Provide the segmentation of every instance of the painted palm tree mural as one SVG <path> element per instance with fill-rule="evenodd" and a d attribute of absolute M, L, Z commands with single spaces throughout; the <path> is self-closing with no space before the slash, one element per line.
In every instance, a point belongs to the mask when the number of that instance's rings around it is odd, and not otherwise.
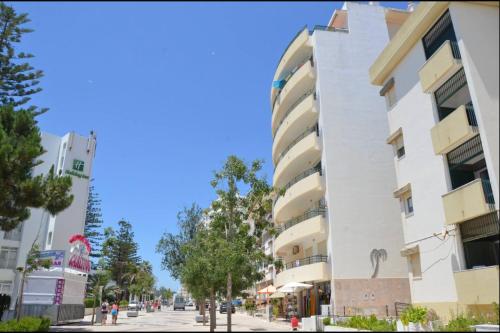
<path fill-rule="evenodd" d="M 375 278 L 378 274 L 381 259 L 384 262 L 387 258 L 387 253 L 385 249 L 373 249 L 370 254 L 370 259 L 372 266 L 373 269 L 374 267 L 374 271 L 371 277 L 371 278 Z"/>

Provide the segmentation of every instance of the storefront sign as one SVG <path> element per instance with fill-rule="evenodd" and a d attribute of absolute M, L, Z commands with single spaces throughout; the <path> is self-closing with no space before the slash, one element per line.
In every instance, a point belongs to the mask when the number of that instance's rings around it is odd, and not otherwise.
<path fill-rule="evenodd" d="M 65 251 L 63 250 L 48 250 L 44 251 L 40 251 L 39 259 L 49 259 L 52 261 L 51 268 L 62 268 L 64 264 Z"/>
<path fill-rule="evenodd" d="M 64 279 L 57 279 L 56 284 L 54 302 L 54 304 L 61 304 L 62 302 L 63 295 L 64 291 L 65 281 Z"/>
<path fill-rule="evenodd" d="M 90 244 L 86 238 L 83 235 L 77 234 L 71 237 L 69 241 L 71 245 L 70 252 L 70 258 L 68 263 L 68 267 L 87 273 L 90 272 L 91 267 L 89 257 L 91 250 Z"/>

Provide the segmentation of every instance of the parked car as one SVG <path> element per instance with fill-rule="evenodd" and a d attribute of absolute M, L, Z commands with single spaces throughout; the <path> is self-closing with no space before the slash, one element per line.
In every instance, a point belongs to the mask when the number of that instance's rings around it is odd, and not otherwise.
<path fill-rule="evenodd" d="M 185 307 L 186 305 L 184 297 L 175 295 L 174 297 L 173 308 L 174 312 L 176 309 L 180 309 L 185 310 Z"/>
<path fill-rule="evenodd" d="M 140 307 L 138 303 L 134 301 L 133 301 L 129 303 L 127 309 L 130 311 L 139 311 Z"/>
<path fill-rule="evenodd" d="M 219 311 L 222 315 L 222 313 L 227 313 L 228 302 L 222 302 L 220 306 Z M 231 304 L 231 312 L 234 313 L 235 313 L 235 308 L 234 304 Z"/>

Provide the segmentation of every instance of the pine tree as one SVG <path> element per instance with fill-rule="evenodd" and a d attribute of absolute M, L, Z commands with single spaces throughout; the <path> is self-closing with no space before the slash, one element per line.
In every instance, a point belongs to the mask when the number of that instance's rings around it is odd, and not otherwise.
<path fill-rule="evenodd" d="M 89 240 L 92 248 L 92 251 L 90 255 L 96 263 L 101 256 L 101 244 L 103 239 L 103 235 L 102 226 L 103 222 L 101 210 L 101 201 L 98 195 L 95 191 L 94 185 L 90 185 L 89 191 L 86 214 L 84 233 L 85 237 Z M 94 179 L 91 180 L 93 183 Z"/>
<path fill-rule="evenodd" d="M 21 222 L 29 218 L 30 214 L 29 208 L 43 208 L 53 215 L 65 209 L 71 204 L 73 197 L 70 193 L 72 184 L 71 176 L 60 177 L 55 174 L 53 166 L 47 175 L 32 176 L 33 168 L 42 163 L 38 158 L 45 152 L 42 146 L 40 133 L 35 116 L 47 110 L 32 106 L 24 105 L 30 101 L 29 96 L 40 91 L 38 79 L 43 76 L 43 71 L 35 70 L 22 59 L 32 58 L 32 54 L 16 53 L 13 46 L 20 42 L 23 34 L 33 31 L 21 26 L 29 21 L 26 14 L 17 14 L 14 9 L 0 2 L 0 229 L 6 231 L 12 230 Z"/>
<path fill-rule="evenodd" d="M 43 90 L 38 86 L 40 77 L 43 77 L 43 71 L 34 69 L 30 64 L 23 61 L 35 57 L 31 54 L 22 52 L 16 53 L 14 45 L 21 42 L 23 34 L 32 32 L 34 30 L 23 27 L 23 25 L 30 22 L 27 13 L 17 14 L 13 8 L 0 1 L 0 101 L 1 105 L 11 105 L 17 107 L 27 103 L 31 100 L 30 96 Z M 37 106 L 32 105 L 27 108 L 28 111 L 38 114 L 45 112 L 46 108 L 39 110 Z"/>
<path fill-rule="evenodd" d="M 140 264 L 141 260 L 137 253 L 138 249 L 138 244 L 135 242 L 131 224 L 124 220 L 118 222 L 120 230 L 116 231 L 111 228 L 106 228 L 104 231 L 104 236 L 105 240 L 102 246 L 102 254 L 105 260 L 107 266 L 106 269 L 110 271 L 113 280 L 115 281 L 122 291 L 120 299 L 126 299 L 128 295 L 128 281 L 127 276 L 131 274 L 136 268 Z"/>

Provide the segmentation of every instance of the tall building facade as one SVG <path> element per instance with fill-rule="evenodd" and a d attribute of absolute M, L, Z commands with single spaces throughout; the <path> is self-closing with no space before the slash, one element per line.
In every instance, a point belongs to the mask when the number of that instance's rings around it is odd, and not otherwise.
<path fill-rule="evenodd" d="M 16 267 L 24 267 L 27 255 L 33 243 L 37 243 L 42 251 L 53 259 L 53 266 L 49 272 L 41 273 L 49 276 L 39 277 L 38 283 L 28 283 L 24 291 L 24 304 L 78 304 L 83 307 L 84 288 L 86 281 L 86 275 L 69 268 L 70 253 L 74 245 L 70 244 L 70 237 L 76 234 L 83 234 L 84 230 L 89 185 L 96 145 L 96 136 L 92 132 L 89 137 L 84 137 L 71 132 L 62 137 L 42 132 L 42 145 L 46 152 L 39 158 L 44 162 L 33 169 L 33 175 L 47 174 L 52 166 L 58 175 L 70 175 L 72 179 L 71 193 L 74 197 L 72 204 L 66 209 L 55 216 L 51 215 L 43 209 L 30 209 L 31 215 L 14 230 L 7 232 L 0 231 L 0 293 L 11 294 L 11 304 L 10 309 L 14 310 L 20 287 L 20 273 L 16 271 Z M 57 278 L 66 280 L 65 290 L 61 300 L 56 300 L 56 282 Z M 37 287 L 43 288 L 43 298 L 41 294 Z M 59 253 L 62 257 L 59 263 Z M 56 253 L 56 257 L 51 256 Z"/>
<path fill-rule="evenodd" d="M 279 231 L 274 243 L 275 256 L 282 258 L 283 268 L 277 267 L 275 284 L 278 288 L 289 282 L 303 282 L 313 284 L 313 288 L 301 292 L 296 300 L 297 311 L 303 316 L 320 314 L 323 305 L 332 305 L 331 311 L 338 315 L 359 313 L 386 315 L 393 315 L 395 302 L 410 303 L 410 295 L 406 263 L 399 254 L 403 241 L 399 206 L 391 196 L 396 183 L 396 176 L 392 166 L 392 150 L 385 144 L 388 128 L 384 101 L 380 99 L 377 89 L 369 84 L 368 68 L 408 15 L 406 11 L 387 9 L 375 3 L 369 4 L 346 2 L 341 10 L 336 10 L 327 26 L 316 26 L 311 32 L 307 28 L 301 29 L 285 50 L 275 71 L 271 93 L 274 176 L 272 185 L 283 190 L 274 202 L 273 221 Z"/>
<path fill-rule="evenodd" d="M 450 319 L 450 313 L 489 309 L 492 302 L 499 302 L 499 138 L 499 2 L 421 2 L 370 67 L 371 83 L 382 87 L 379 94 L 386 97 L 389 128 L 387 143 L 393 146 L 397 185 L 393 193 L 401 205 L 405 244 L 401 251 L 408 263 L 412 302 L 432 308 L 445 320 Z"/>

